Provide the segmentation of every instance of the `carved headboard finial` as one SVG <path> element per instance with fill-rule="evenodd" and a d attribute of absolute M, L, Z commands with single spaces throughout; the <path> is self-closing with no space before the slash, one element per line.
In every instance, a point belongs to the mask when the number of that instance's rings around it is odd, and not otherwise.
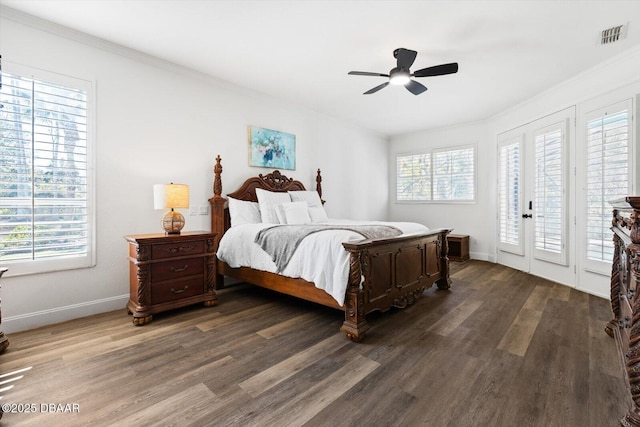
<path fill-rule="evenodd" d="M 273 172 L 266 175 L 259 174 L 259 178 L 263 180 L 267 185 L 273 189 L 286 189 L 294 181 L 293 178 L 289 178 L 284 175 L 278 170 L 274 170 Z"/>
<path fill-rule="evenodd" d="M 316 190 L 319 195 L 320 199 L 322 199 L 322 191 L 321 180 L 322 182 L 321 172 L 319 168 L 317 169 L 316 184 Z"/>
<path fill-rule="evenodd" d="M 221 174 L 222 172 L 221 159 L 220 155 L 217 155 L 216 160 L 216 164 L 214 167 L 214 181 L 213 188 L 214 198 L 221 198 L 222 189 Z"/>

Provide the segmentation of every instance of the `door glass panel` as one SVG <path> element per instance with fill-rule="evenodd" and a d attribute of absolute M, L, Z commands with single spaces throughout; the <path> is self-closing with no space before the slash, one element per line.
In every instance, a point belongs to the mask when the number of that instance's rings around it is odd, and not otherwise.
<path fill-rule="evenodd" d="M 534 246 L 536 250 L 548 252 L 555 254 L 561 254 L 564 246 L 563 237 L 564 233 L 563 220 L 565 213 L 563 191 L 564 182 L 563 151 L 563 140 L 562 123 L 560 126 L 535 133 L 535 176 L 534 199 Z"/>
<path fill-rule="evenodd" d="M 498 155 L 499 171 L 499 245 L 500 249 L 522 254 L 522 231 L 520 225 L 520 195 L 521 165 L 520 160 L 521 138 L 516 138 L 515 140 L 507 141 L 499 145 Z"/>

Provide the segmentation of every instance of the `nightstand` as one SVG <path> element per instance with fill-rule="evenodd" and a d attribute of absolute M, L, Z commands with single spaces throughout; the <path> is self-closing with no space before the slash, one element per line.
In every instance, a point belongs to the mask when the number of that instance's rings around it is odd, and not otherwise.
<path fill-rule="evenodd" d="M 466 261 L 470 259 L 469 252 L 469 235 L 464 235 L 450 234 L 447 236 L 448 250 L 449 248 L 448 257 L 450 261 Z"/>
<path fill-rule="evenodd" d="M 215 233 L 201 232 L 185 232 L 179 235 L 149 234 L 124 236 L 128 243 L 130 267 L 130 297 L 127 307 L 129 313 L 133 315 L 133 323 L 138 326 L 151 322 L 153 314 L 202 302 L 207 306 L 217 305 L 218 300 L 214 289 L 216 275 L 214 245 Z"/>

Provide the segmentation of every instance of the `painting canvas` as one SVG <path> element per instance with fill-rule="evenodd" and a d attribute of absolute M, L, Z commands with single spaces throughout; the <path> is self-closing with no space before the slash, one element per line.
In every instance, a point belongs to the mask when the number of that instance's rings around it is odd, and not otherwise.
<path fill-rule="evenodd" d="M 287 133 L 251 126 L 249 128 L 249 162 L 250 166 L 295 170 L 295 156 L 296 140 L 295 135 Z"/>

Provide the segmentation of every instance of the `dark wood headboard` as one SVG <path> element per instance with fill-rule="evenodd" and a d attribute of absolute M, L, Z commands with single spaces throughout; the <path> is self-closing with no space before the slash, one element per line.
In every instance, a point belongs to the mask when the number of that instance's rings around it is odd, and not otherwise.
<path fill-rule="evenodd" d="M 303 183 L 283 175 L 279 170 L 275 170 L 265 175 L 261 174 L 255 177 L 248 178 L 238 189 L 231 193 L 228 193 L 228 196 L 238 200 L 257 202 L 256 188 L 260 188 L 268 191 L 277 192 L 295 191 L 306 190 Z M 216 164 L 214 167 L 214 181 L 213 188 L 214 196 L 209 199 L 211 207 L 211 231 L 217 233 L 216 240 L 216 251 L 218 241 L 230 226 L 230 219 L 228 208 L 227 199 L 222 196 L 222 186 L 221 175 L 222 171 L 221 158 L 218 154 L 216 158 Z M 318 168 L 316 178 L 316 189 L 322 201 L 321 172 Z"/>
<path fill-rule="evenodd" d="M 284 176 L 279 170 L 275 170 L 267 175 L 260 174 L 256 177 L 251 177 L 244 182 L 238 190 L 227 194 L 228 196 L 238 200 L 241 200 L 257 202 L 256 190 L 257 188 L 264 189 L 268 191 L 277 192 L 295 191 L 306 190 L 302 182 Z"/>

